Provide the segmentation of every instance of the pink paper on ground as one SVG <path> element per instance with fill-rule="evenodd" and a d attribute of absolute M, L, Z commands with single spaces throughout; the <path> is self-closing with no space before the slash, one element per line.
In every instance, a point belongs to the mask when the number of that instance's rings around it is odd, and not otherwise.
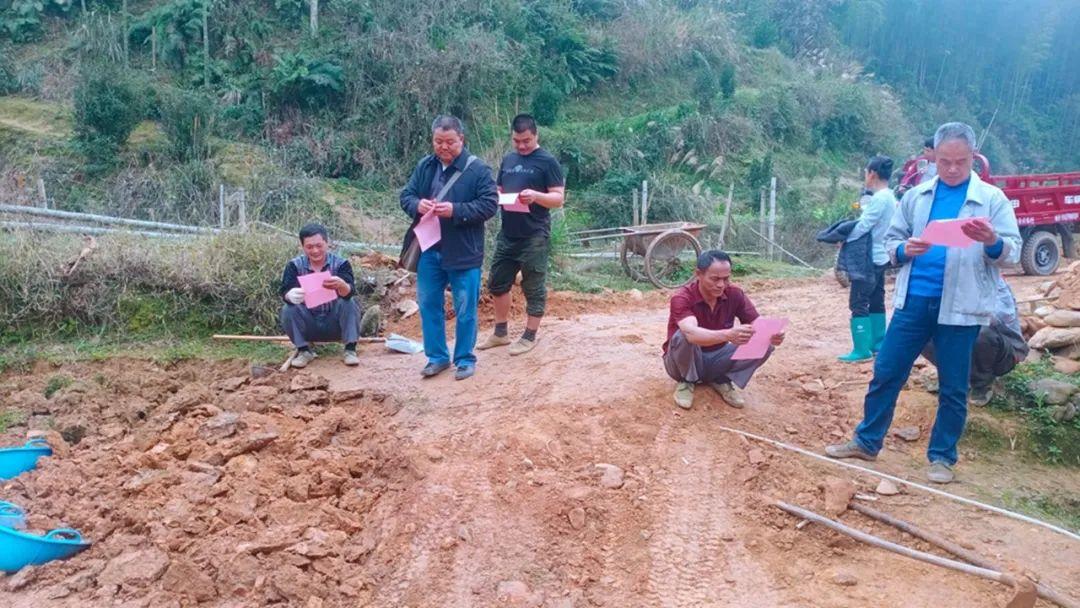
<path fill-rule="evenodd" d="M 948 247 L 967 247 L 976 242 L 964 234 L 962 230 L 963 226 L 971 222 L 978 221 L 971 218 L 949 220 L 935 220 L 930 222 L 918 238 L 934 245 L 940 245 Z"/>
<path fill-rule="evenodd" d="M 734 360 L 756 360 L 765 356 L 771 343 L 772 337 L 784 331 L 789 322 L 787 318 L 775 318 L 759 317 L 751 324 L 755 331 L 749 342 L 738 347 L 731 357 Z"/>
<path fill-rule="evenodd" d="M 425 251 L 441 240 L 441 225 L 439 219 L 432 210 L 423 216 L 414 228 L 414 233 L 418 241 L 421 251 Z"/>
<path fill-rule="evenodd" d="M 530 209 L 529 205 L 519 202 L 519 193 L 499 193 L 499 205 L 506 211 L 511 212 L 528 213 Z"/>
<path fill-rule="evenodd" d="M 304 303 L 309 308 L 313 308 L 332 301 L 338 297 L 337 292 L 331 289 L 327 289 L 322 286 L 323 282 L 332 276 L 330 272 L 326 271 L 298 276 L 298 280 L 301 287 L 304 291 Z"/>

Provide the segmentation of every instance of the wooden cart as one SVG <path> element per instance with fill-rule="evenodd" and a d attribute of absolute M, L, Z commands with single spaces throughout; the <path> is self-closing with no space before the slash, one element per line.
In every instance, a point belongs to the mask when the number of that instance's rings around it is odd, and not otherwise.
<path fill-rule="evenodd" d="M 689 279 L 695 267 L 697 257 L 702 252 L 698 238 L 706 225 L 688 222 L 673 222 L 619 227 L 592 231 L 580 241 L 587 242 L 622 238 L 619 255 L 621 263 L 628 276 L 638 281 L 648 281 L 661 288 L 671 288 L 678 287 Z"/>

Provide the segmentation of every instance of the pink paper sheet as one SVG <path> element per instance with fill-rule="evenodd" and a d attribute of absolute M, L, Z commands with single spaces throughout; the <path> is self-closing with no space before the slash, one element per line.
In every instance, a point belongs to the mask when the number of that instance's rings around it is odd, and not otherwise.
<path fill-rule="evenodd" d="M 414 228 L 414 233 L 418 241 L 421 251 L 425 251 L 441 240 L 441 224 L 433 209 L 423 216 Z"/>
<path fill-rule="evenodd" d="M 499 205 L 506 211 L 511 212 L 528 213 L 530 209 L 529 205 L 519 202 L 519 193 L 499 193 Z"/>
<path fill-rule="evenodd" d="M 298 280 L 301 287 L 304 291 L 304 303 L 309 308 L 314 308 L 323 304 L 334 301 L 338 296 L 336 291 L 322 287 L 322 282 L 332 277 L 331 272 L 325 271 L 298 276 Z"/>
<path fill-rule="evenodd" d="M 784 331 L 789 322 L 787 318 L 775 318 L 759 317 L 751 324 L 755 331 L 749 342 L 738 347 L 732 356 L 732 360 L 756 360 L 765 356 L 771 343 L 772 337 Z"/>
<path fill-rule="evenodd" d="M 934 245 L 940 245 L 948 247 L 967 247 L 976 242 L 964 234 L 962 230 L 963 226 L 969 223 L 979 221 L 971 218 L 950 220 L 935 220 L 928 223 L 922 234 L 918 238 Z"/>

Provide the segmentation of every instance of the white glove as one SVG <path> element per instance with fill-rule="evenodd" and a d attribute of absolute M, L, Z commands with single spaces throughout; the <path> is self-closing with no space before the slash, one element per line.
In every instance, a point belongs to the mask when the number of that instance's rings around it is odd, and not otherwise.
<path fill-rule="evenodd" d="M 285 295 L 285 299 L 289 302 L 295 305 L 299 305 L 304 302 L 305 293 L 303 289 L 299 287 L 289 290 Z"/>

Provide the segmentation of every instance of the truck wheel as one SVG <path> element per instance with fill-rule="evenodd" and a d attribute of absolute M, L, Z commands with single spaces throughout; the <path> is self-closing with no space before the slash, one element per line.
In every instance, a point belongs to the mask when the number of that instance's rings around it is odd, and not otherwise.
<path fill-rule="evenodd" d="M 1060 262 L 1061 255 L 1057 240 L 1054 234 L 1046 231 L 1036 231 L 1024 240 L 1021 252 L 1021 264 L 1025 273 L 1029 275 L 1046 276 L 1056 271 Z"/>

